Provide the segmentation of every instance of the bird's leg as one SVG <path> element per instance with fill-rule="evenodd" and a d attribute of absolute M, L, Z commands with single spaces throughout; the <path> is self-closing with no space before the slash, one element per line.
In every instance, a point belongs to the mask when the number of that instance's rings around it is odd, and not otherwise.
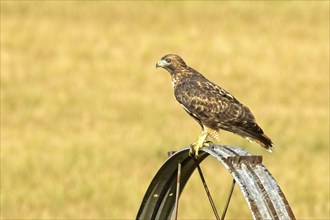
<path fill-rule="evenodd" d="M 204 129 L 201 134 L 200 134 L 197 142 L 192 144 L 191 143 L 191 147 L 189 153 L 190 155 L 194 155 L 197 159 L 198 158 L 199 150 L 204 146 L 206 138 L 207 138 L 208 134 Z"/>

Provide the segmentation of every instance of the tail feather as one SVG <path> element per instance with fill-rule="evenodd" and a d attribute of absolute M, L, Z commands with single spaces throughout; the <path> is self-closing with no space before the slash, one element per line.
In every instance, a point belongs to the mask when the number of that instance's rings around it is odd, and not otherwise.
<path fill-rule="evenodd" d="M 251 139 L 256 142 L 264 148 L 270 152 L 272 152 L 272 148 L 274 145 L 270 138 L 266 135 L 265 135 L 260 127 L 257 127 L 260 129 L 254 130 L 250 130 L 246 129 L 244 130 L 240 130 L 240 135 L 249 139 Z"/>
<path fill-rule="evenodd" d="M 270 152 L 272 152 L 272 148 L 274 145 L 269 137 L 264 134 L 260 134 L 255 137 L 253 137 L 254 140 L 264 148 L 268 150 Z"/>

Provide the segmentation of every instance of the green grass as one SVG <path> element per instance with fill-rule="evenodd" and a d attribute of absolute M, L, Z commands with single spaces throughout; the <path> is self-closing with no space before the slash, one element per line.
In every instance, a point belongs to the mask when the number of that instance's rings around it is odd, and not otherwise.
<path fill-rule="evenodd" d="M 210 79 L 228 90 L 252 109 L 259 123 L 273 140 L 276 145 L 273 155 L 237 136 L 222 131 L 222 144 L 240 146 L 255 154 L 262 154 L 266 165 L 280 185 L 298 219 L 329 219 L 329 213 L 329 2 L 310 2 L 306 1 L 284 2 L 119 2 L 55 2 L 19 2 L 1 1 L 1 219 L 105 218 L 130 219 L 135 217 L 141 201 L 150 181 L 165 159 L 167 151 L 179 149 L 195 141 L 200 131 L 199 125 L 190 118 L 174 100 L 169 74 L 163 70 L 155 69 L 155 64 L 165 53 L 176 53 L 182 56 L 188 64 L 203 73 Z M 194 175 L 182 195 L 180 218 L 213 218 L 212 213 L 198 177 Z M 230 179 L 226 171 L 214 161 L 208 160 L 203 168 L 217 204 L 220 208 Z M 247 206 L 237 187 L 228 218 L 251 218 Z"/>

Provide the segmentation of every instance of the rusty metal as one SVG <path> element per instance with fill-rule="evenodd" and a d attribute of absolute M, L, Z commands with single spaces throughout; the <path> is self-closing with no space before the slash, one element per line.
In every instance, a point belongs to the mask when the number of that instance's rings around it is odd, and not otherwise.
<path fill-rule="evenodd" d="M 262 157 L 252 155 L 248 152 L 240 148 L 229 146 L 221 146 L 210 144 L 211 146 L 202 148 L 200 152 L 197 164 L 200 164 L 206 157 L 210 155 L 216 158 L 229 172 L 239 187 L 248 205 L 254 219 L 281 219 L 285 220 L 292 219 L 296 219 L 283 193 L 270 173 L 262 163 Z M 192 157 L 189 156 L 189 148 L 185 148 L 172 154 L 159 170 L 152 181 L 144 197 L 137 215 L 137 219 L 171 219 L 175 203 L 178 166 L 178 161 L 181 161 L 181 166 L 180 195 L 191 175 L 197 167 Z"/>

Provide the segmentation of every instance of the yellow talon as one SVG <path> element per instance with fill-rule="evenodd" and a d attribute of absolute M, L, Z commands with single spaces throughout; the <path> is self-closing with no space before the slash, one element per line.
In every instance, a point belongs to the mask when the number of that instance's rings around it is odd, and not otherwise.
<path fill-rule="evenodd" d="M 206 142 L 205 141 L 208 135 L 209 134 L 205 131 L 203 131 L 199 136 L 197 143 L 193 143 L 191 146 L 191 148 L 189 152 L 190 155 L 194 155 L 196 159 L 197 158 L 198 158 L 199 151 L 205 144 L 206 146 Z"/>

